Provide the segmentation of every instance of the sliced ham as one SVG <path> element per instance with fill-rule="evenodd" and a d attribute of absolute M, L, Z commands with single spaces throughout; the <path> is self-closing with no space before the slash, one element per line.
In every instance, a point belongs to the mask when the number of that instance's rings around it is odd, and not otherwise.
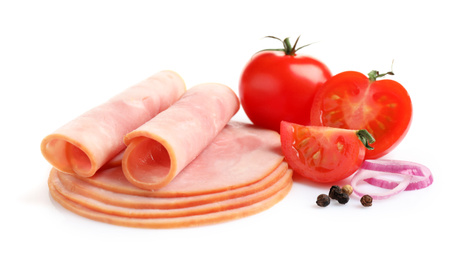
<path fill-rule="evenodd" d="M 280 138 L 278 132 L 259 128 L 246 123 L 230 121 L 223 129 L 195 160 L 182 170 L 178 177 L 173 179 L 168 185 L 156 190 L 146 190 L 136 187 L 127 181 L 119 167 L 115 167 L 101 171 L 90 178 L 83 178 L 84 181 L 91 182 L 95 185 L 116 192 L 137 195 L 166 197 L 181 196 L 188 196 L 218 192 L 246 186 L 261 180 L 280 165 L 284 158 L 281 151 Z"/>
<path fill-rule="evenodd" d="M 49 183 L 50 191 L 51 196 L 60 204 L 67 209 L 75 213 L 87 218 L 115 225 L 143 228 L 171 228 L 190 227 L 218 223 L 246 217 L 263 211 L 273 206 L 284 198 L 288 193 L 293 185 L 291 180 L 284 187 L 263 200 L 256 202 L 246 206 L 230 209 L 222 210 L 220 206 L 216 211 L 209 213 L 176 217 L 162 217 L 158 218 L 154 217 L 138 218 L 109 214 L 97 210 L 93 210 L 86 207 L 67 198 L 58 192 L 53 184 Z"/>
<path fill-rule="evenodd" d="M 130 195 L 107 190 L 94 185 L 93 183 L 84 181 L 74 176 L 60 172 L 53 168 L 50 176 L 55 187 L 61 186 L 65 189 L 70 190 L 81 197 L 93 199 L 109 205 L 142 209 L 168 209 L 190 207 L 242 197 L 265 190 L 280 180 L 288 169 L 287 163 L 283 162 L 267 176 L 261 180 L 250 185 L 225 191 L 207 194 L 190 196 L 170 197 L 157 197 L 155 192 L 147 195 L 148 191 L 142 189 L 144 195 Z M 178 178 L 182 178 L 181 174 Z"/>
<path fill-rule="evenodd" d="M 195 86 L 189 89 L 175 104 L 132 132 L 126 135 L 124 141 L 127 146 L 122 162 L 122 169 L 129 182 L 140 188 L 149 190 L 162 188 L 172 181 L 174 177 L 196 158 L 213 140 L 239 109 L 239 100 L 235 93 L 228 87 L 220 84 L 210 83 Z M 220 160 L 221 154 L 217 154 L 214 161 Z M 226 158 L 232 153 L 227 151 Z"/>
<path fill-rule="evenodd" d="M 122 160 L 123 156 L 125 150 L 124 150 L 111 159 L 106 163 L 99 169 L 100 171 L 102 170 L 111 168 L 116 167 L 120 167 L 121 165 Z"/>
<path fill-rule="evenodd" d="M 208 203 L 195 206 L 175 208 L 165 209 L 142 209 L 130 207 L 115 206 L 80 194 L 73 189 L 68 189 L 60 181 L 57 174 L 52 172 L 49 182 L 58 192 L 66 198 L 89 209 L 107 214 L 135 218 L 170 218 L 190 216 L 213 213 L 223 211 L 244 207 L 260 202 L 270 197 L 280 190 L 284 188 L 291 182 L 292 172 L 288 169 L 285 174 L 281 176 L 278 180 L 266 188 L 252 193 L 224 200 L 216 201 L 212 201 Z M 126 194 L 126 198 L 136 203 L 140 202 L 140 200 L 155 200 L 158 198 L 152 198 L 133 196 L 129 197 Z M 176 200 L 174 197 L 169 199 Z"/>
<path fill-rule="evenodd" d="M 177 101 L 185 91 L 186 87 L 182 78 L 172 71 L 162 71 L 129 88 L 102 104 L 86 112 L 58 129 L 53 133 L 44 138 L 41 144 L 41 150 L 43 155 L 53 166 L 61 171 L 87 177 L 91 176 L 108 161 L 122 151 L 126 147 L 122 140 L 126 134 L 134 130 Z"/>
<path fill-rule="evenodd" d="M 280 148 L 280 137 L 276 132 L 255 127 L 249 124 L 231 121 L 222 129 L 208 146 L 167 185 L 157 190 L 148 190 L 139 188 L 131 184 L 125 177 L 117 158 L 111 159 L 112 167 L 100 170 L 93 176 L 88 178 L 67 174 L 52 168 L 49 179 L 49 187 L 52 197 L 65 208 L 87 218 L 112 224 L 132 227 L 151 228 L 173 228 L 197 226 L 218 223 L 245 217 L 268 209 L 283 199 L 292 187 L 292 172 L 284 161 Z"/>
<path fill-rule="evenodd" d="M 85 113 L 45 138 L 41 145 L 43 155 L 53 165 L 48 182 L 51 196 L 66 209 L 91 219 L 122 226 L 150 228 L 170 228 L 195 226 L 218 223 L 251 215 L 269 208 L 286 196 L 292 186 L 292 173 L 282 155 L 279 134 L 273 131 L 258 128 L 249 124 L 230 121 L 239 108 L 239 101 L 235 93 L 227 86 L 211 83 L 198 85 L 186 91 L 184 83 L 178 75 L 169 71 L 163 71 L 123 92 L 101 105 Z"/>

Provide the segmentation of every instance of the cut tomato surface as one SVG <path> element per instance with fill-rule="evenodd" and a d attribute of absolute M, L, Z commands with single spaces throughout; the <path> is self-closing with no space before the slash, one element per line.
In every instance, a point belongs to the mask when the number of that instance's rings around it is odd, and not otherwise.
<path fill-rule="evenodd" d="M 382 80 L 370 79 L 361 73 L 352 71 L 348 71 L 337 74 L 327 81 L 317 92 L 311 110 L 311 125 L 335 127 L 349 129 L 366 129 L 377 141 L 373 145 L 374 149 L 366 152 L 366 159 L 372 159 L 378 158 L 388 153 L 398 145 L 405 136 L 410 126 L 412 114 L 412 103 L 409 95 L 403 86 L 395 81 L 387 79 Z"/>
<path fill-rule="evenodd" d="M 352 130 L 319 126 L 306 126 L 282 121 L 280 130 L 282 149 L 284 156 L 290 167 L 297 173 L 315 182 L 322 183 L 336 182 L 350 176 L 358 169 L 364 160 L 366 148 L 357 135 L 358 130 Z"/>

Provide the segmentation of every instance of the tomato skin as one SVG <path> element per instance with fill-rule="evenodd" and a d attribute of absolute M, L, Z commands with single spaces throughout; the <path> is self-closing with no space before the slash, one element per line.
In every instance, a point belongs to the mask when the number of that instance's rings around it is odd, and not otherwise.
<path fill-rule="evenodd" d="M 331 77 L 331 73 L 327 66 L 315 59 L 304 55 L 287 55 L 283 52 L 279 51 L 264 51 L 256 54 L 246 65 L 241 75 L 239 86 L 239 95 L 242 106 L 246 114 L 255 125 L 274 130 L 279 132 L 280 124 L 282 120 L 303 124 L 310 124 L 310 110 L 314 97 L 315 92 Z"/>
<path fill-rule="evenodd" d="M 282 121 L 280 133 L 281 137 L 282 151 L 288 164 L 293 171 L 312 181 L 319 183 L 329 183 L 339 181 L 348 177 L 354 173 L 360 167 L 364 160 L 366 148 L 359 139 L 356 134 L 356 130 L 352 130 L 319 126 L 306 126 Z"/>
<path fill-rule="evenodd" d="M 384 156 L 395 148 L 403 139 L 407 133 L 410 127 L 412 115 L 412 103 L 409 94 L 403 86 L 394 80 L 387 79 L 370 81 L 368 77 L 361 73 L 353 71 L 348 71 L 337 74 L 330 79 L 323 85 L 316 94 L 311 110 L 311 125 L 336 127 L 350 129 L 366 129 L 377 141 L 372 145 L 374 149 L 366 151 L 366 159 L 375 159 Z"/>

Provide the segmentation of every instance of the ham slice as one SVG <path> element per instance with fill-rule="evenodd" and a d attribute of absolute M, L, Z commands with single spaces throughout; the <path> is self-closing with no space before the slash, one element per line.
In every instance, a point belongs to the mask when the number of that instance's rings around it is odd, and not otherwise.
<path fill-rule="evenodd" d="M 284 188 L 291 182 L 292 172 L 288 169 L 285 174 L 280 177 L 281 178 L 265 189 L 252 193 L 224 200 L 218 201 L 211 200 L 211 202 L 195 206 L 164 209 L 155 208 L 147 209 L 142 209 L 130 207 L 125 207 L 108 204 L 87 196 L 82 195 L 72 189 L 67 189 L 60 181 L 57 174 L 52 172 L 49 182 L 59 193 L 68 199 L 89 209 L 107 214 L 135 218 L 168 218 L 181 217 L 205 214 L 234 209 L 251 205 L 257 203 L 266 199 L 273 195 L 280 190 Z M 135 196 L 126 195 L 126 198 L 133 202 L 137 203 L 144 199 L 155 200 L 158 198 L 151 198 Z M 176 200 L 173 197 L 168 200 Z"/>
<path fill-rule="evenodd" d="M 237 198 L 259 192 L 268 188 L 282 178 L 288 169 L 287 163 L 283 162 L 267 176 L 257 182 L 250 185 L 234 189 L 219 192 L 200 195 L 173 197 L 157 197 L 157 192 L 152 192 L 152 194 L 145 190 L 139 195 L 130 195 L 104 189 L 94 185 L 95 183 L 83 181 L 75 176 L 60 172 L 55 169 L 51 170 L 51 177 L 55 187 L 61 186 L 65 189 L 73 191 L 74 193 L 86 198 L 90 198 L 110 205 L 142 209 L 166 209 L 190 207 L 215 202 Z M 181 174 L 178 178 L 182 178 Z"/>
<path fill-rule="evenodd" d="M 115 225 L 143 228 L 171 228 L 190 227 L 218 223 L 237 219 L 256 214 L 271 207 L 283 199 L 288 193 L 292 186 L 292 180 L 290 177 L 291 171 L 289 170 L 285 176 L 280 180 L 286 180 L 285 185 L 270 192 L 269 196 L 264 196 L 262 200 L 254 201 L 253 203 L 227 209 L 222 208 L 226 205 L 221 202 L 214 204 L 207 205 L 207 207 L 212 207 L 213 211 L 208 211 L 202 214 L 191 208 L 187 208 L 191 213 L 186 213 L 185 209 L 178 209 L 174 211 L 168 210 L 163 214 L 158 217 L 152 216 L 143 211 L 129 208 L 123 208 L 111 206 L 110 209 L 111 214 L 104 212 L 109 210 L 108 205 L 93 201 L 93 209 L 87 207 L 66 197 L 57 190 L 52 181 L 53 179 L 49 177 L 49 187 L 51 196 L 60 204 L 67 209 L 75 213 L 87 218 Z M 179 214 L 172 214 L 177 211 Z M 138 214 L 138 218 L 133 216 Z M 151 214 L 155 213 L 152 209 Z M 206 207 L 204 205 L 199 207 Z"/>
<path fill-rule="evenodd" d="M 58 129 L 53 133 L 44 138 L 41 144 L 41 150 L 44 157 L 56 168 L 63 172 L 75 174 L 86 177 L 94 175 L 100 167 L 123 150 L 125 146 L 123 139 L 126 134 L 134 130 L 177 101 L 185 91 L 186 87 L 181 77 L 172 71 L 162 71 L 129 88 L 102 104 L 86 112 Z"/>
<path fill-rule="evenodd" d="M 235 93 L 228 87 L 220 84 L 209 83 L 195 86 L 189 89 L 175 104 L 132 132 L 126 135 L 124 141 L 127 147 L 122 160 L 122 169 L 129 182 L 142 189 L 159 189 L 173 180 L 175 176 L 196 158 L 213 140 L 239 109 L 239 100 Z M 223 155 L 217 154 L 214 161 Z"/>

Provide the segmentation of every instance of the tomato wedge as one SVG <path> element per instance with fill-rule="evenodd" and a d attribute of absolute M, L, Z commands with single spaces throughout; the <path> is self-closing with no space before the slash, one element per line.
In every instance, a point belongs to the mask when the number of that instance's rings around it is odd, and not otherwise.
<path fill-rule="evenodd" d="M 315 182 L 322 183 L 336 182 L 350 176 L 360 167 L 364 160 L 366 150 L 373 148 L 369 145 L 375 141 L 370 134 L 365 130 L 352 130 L 320 126 L 305 126 L 293 123 L 282 121 L 280 130 L 282 150 L 286 160 L 291 168 L 297 173 Z"/>
<path fill-rule="evenodd" d="M 412 115 L 412 104 L 409 94 L 403 86 L 394 80 L 385 79 L 376 81 L 376 79 L 392 72 L 380 74 L 376 71 L 369 72 L 368 77 L 361 73 L 353 71 L 346 71 L 338 74 L 329 79 L 317 92 L 311 110 L 310 125 L 335 127 L 349 129 L 365 129 L 378 141 L 373 145 L 374 149 L 366 152 L 366 159 L 376 159 L 388 153 L 398 145 L 407 133 L 410 126 Z"/>

